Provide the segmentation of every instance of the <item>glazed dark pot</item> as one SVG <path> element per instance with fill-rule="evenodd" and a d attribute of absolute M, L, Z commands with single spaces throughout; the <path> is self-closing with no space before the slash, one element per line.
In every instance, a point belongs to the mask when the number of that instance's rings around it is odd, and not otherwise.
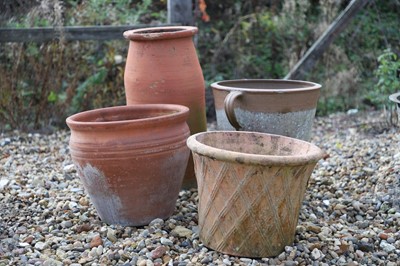
<path fill-rule="evenodd" d="M 71 134 L 69 146 L 71 155 L 83 185 L 100 217 L 105 223 L 135 226 L 144 225 L 156 218 L 166 219 L 174 212 L 175 205 L 182 183 L 189 156 L 189 151 L 186 145 L 186 140 L 190 134 L 186 121 L 189 111 L 188 107 L 177 105 L 170 105 L 151 104 L 147 105 L 123 106 L 105 108 L 79 113 L 68 117 L 66 121 L 71 130 Z"/>
<path fill-rule="evenodd" d="M 311 132 L 314 119 L 321 86 L 318 84 L 306 81 L 288 80 L 248 79 L 241 80 L 227 80 L 214 83 L 211 86 L 213 90 L 217 121 L 217 128 L 220 130 L 235 130 L 262 132 L 286 136 L 300 139 L 308 141 L 311 137 Z"/>

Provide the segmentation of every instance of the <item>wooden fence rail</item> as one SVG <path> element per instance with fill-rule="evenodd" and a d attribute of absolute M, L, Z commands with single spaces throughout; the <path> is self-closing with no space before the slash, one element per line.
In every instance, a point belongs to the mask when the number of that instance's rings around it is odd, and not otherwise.
<path fill-rule="evenodd" d="M 119 39 L 123 38 L 123 32 L 130 29 L 142 28 L 160 26 L 185 25 L 193 24 L 193 10 L 192 0 L 168 0 L 168 23 L 154 25 L 146 24 L 115 26 L 84 26 L 48 27 L 26 28 L 0 28 L 0 43 L 5 42 L 45 42 L 53 40 L 62 39 L 67 41 L 80 40 L 78 41 L 89 40 L 106 40 Z"/>
<path fill-rule="evenodd" d="M 103 40 L 122 39 L 124 31 L 132 29 L 141 28 L 160 26 L 165 26 L 178 25 L 176 24 L 163 24 L 157 25 L 140 24 L 136 25 L 112 26 L 87 26 L 65 27 L 48 27 L 26 28 L 17 29 L 15 28 L 0 28 L 0 42 L 45 42 L 57 39 L 62 39 L 67 41 L 78 40 Z"/>

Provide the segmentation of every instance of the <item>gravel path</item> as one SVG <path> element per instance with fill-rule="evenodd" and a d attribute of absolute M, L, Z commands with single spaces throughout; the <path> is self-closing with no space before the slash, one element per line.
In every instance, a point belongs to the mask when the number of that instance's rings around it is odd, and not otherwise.
<path fill-rule="evenodd" d="M 195 190 L 181 192 L 175 213 L 167 220 L 156 219 L 148 227 L 131 227 L 109 226 L 100 221 L 77 176 L 68 152 L 69 131 L 60 131 L 47 135 L 13 132 L 0 135 L 0 265 L 224 265 L 400 265 L 400 203 L 400 139 L 399 128 L 390 127 L 385 123 L 377 123 L 373 121 L 383 121 L 380 113 L 351 115 L 337 114 L 330 117 L 316 118 L 313 142 L 326 151 L 326 158 L 318 163 L 311 178 L 301 211 L 294 245 L 285 247 L 285 252 L 274 258 L 251 259 L 227 256 L 211 250 L 202 245 L 198 238 L 197 213 L 197 194 Z"/>

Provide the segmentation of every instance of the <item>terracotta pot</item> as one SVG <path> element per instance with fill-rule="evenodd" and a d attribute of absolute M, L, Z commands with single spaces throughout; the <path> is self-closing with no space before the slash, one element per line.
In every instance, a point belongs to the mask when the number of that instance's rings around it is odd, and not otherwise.
<path fill-rule="evenodd" d="M 400 117 L 400 92 L 393 94 L 389 96 L 389 99 L 396 104 L 396 108 L 398 116 L 399 119 Z"/>
<path fill-rule="evenodd" d="M 312 127 L 315 114 L 321 86 L 315 83 L 303 81 L 287 80 L 249 79 L 242 80 L 229 80 L 213 83 L 211 86 L 213 90 L 217 120 L 217 128 L 220 130 L 237 130 L 261 132 L 287 136 L 304 140 L 310 140 Z"/>
<path fill-rule="evenodd" d="M 283 251 L 284 247 L 293 244 L 299 212 L 306 189 L 309 178 L 317 162 L 322 156 L 322 151 L 313 144 L 293 138 L 263 133 L 226 131 L 213 131 L 215 132 L 200 133 L 189 137 L 187 143 L 193 154 L 199 193 L 199 204 L 198 209 L 199 215 L 200 239 L 206 246 L 223 253 L 236 256 L 251 257 L 265 257 L 276 256 Z"/>
<path fill-rule="evenodd" d="M 129 47 L 125 69 L 124 78 L 127 105 L 147 103 L 167 103 L 184 105 L 189 107 L 190 111 L 188 122 L 191 133 L 192 134 L 207 130 L 205 107 L 205 88 L 203 75 L 192 39 L 198 30 L 196 27 L 182 26 L 174 26 L 170 27 L 164 27 L 137 29 L 124 32 L 124 37 L 130 40 Z M 185 188 L 195 187 L 196 183 L 193 168 L 192 159 L 189 164 L 183 186 Z"/>
<path fill-rule="evenodd" d="M 89 195 L 101 219 L 108 224 L 117 224 L 133 226 L 145 225 L 155 218 L 165 219 L 173 213 L 184 175 L 190 150 L 186 147 L 186 140 L 189 135 L 189 129 L 186 123 L 189 110 L 183 105 L 146 105 L 124 106 L 106 108 L 83 112 L 70 116 L 66 121 L 71 131 L 70 143 L 69 143 L 71 155 L 85 189 Z"/>

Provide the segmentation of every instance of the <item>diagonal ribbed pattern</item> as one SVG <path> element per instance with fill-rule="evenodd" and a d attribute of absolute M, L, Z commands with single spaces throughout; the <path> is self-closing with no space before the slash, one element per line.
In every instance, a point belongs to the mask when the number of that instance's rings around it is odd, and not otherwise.
<path fill-rule="evenodd" d="M 197 177 L 199 190 L 199 215 L 200 239 L 208 247 L 227 254 L 249 257 L 264 257 L 275 256 L 282 252 L 286 245 L 291 245 L 294 239 L 299 212 L 309 177 L 314 167 L 314 163 L 301 166 L 261 166 L 224 162 L 200 155 L 194 154 L 195 169 Z"/>

